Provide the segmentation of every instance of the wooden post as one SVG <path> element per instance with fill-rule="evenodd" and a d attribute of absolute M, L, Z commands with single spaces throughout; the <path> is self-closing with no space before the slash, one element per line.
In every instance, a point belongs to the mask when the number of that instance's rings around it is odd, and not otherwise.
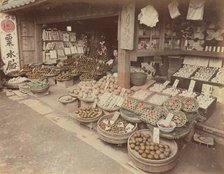
<path fill-rule="evenodd" d="M 126 88 L 130 88 L 130 56 L 131 52 L 134 48 L 134 41 L 135 21 L 135 4 L 133 0 L 131 0 L 128 4 L 124 5 L 120 14 L 119 13 L 118 26 L 118 84 L 122 87 Z"/>

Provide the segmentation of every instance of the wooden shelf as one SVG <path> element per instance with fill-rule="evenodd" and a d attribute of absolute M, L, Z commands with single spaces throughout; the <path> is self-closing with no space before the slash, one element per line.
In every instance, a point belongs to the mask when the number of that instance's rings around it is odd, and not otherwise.
<path fill-rule="evenodd" d="M 159 50 L 155 51 L 151 50 L 138 50 L 136 56 L 139 57 L 157 56 L 195 56 L 204 57 L 219 58 L 223 58 L 224 60 L 224 53 L 219 52 L 208 52 L 202 51 L 186 50 Z"/>

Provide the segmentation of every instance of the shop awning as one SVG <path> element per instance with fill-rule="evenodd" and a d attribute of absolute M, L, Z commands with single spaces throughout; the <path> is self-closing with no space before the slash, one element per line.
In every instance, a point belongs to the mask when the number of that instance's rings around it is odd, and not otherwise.
<path fill-rule="evenodd" d="M 6 0 L 1 3 L 3 4 L 0 4 L 0 12 L 2 12 L 10 10 L 17 8 L 23 7 L 29 5 L 33 3 L 35 3 L 36 0 Z"/>

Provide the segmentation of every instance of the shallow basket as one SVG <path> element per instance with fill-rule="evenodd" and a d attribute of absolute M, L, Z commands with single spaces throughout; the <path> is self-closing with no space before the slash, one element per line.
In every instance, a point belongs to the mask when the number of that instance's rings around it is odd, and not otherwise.
<path fill-rule="evenodd" d="M 186 112 L 190 113 L 195 112 L 197 112 L 199 108 L 199 105 L 196 99 L 192 98 L 186 98 L 184 97 L 181 99 L 182 105 L 181 109 Z M 194 107 L 192 108 L 186 109 L 188 108 L 182 106 L 186 104 L 185 103 L 188 101 L 194 104 Z"/>
<path fill-rule="evenodd" d="M 72 103 L 78 99 L 72 96 L 71 97 L 74 99 L 70 101 L 61 101 L 60 99 L 65 96 L 69 96 L 71 95 L 62 95 L 64 96 L 60 96 L 58 99 L 59 102 L 63 104 L 67 104 Z"/>
<path fill-rule="evenodd" d="M 99 113 L 96 117 L 92 118 L 83 118 L 78 115 L 74 113 L 73 115 L 72 113 L 72 117 L 76 120 L 82 123 L 90 123 L 98 121 L 101 116 L 102 116 L 103 112 L 100 108 L 99 110 L 100 112 Z"/>
<path fill-rule="evenodd" d="M 130 122 L 135 123 L 141 123 L 142 121 L 140 119 L 140 115 L 137 114 L 122 108 L 120 110 L 121 117 Z"/>
<path fill-rule="evenodd" d="M 30 89 L 32 93 L 44 93 L 48 91 L 50 86 L 48 85 L 42 88 L 32 88 L 31 86 L 31 89 Z"/>
<path fill-rule="evenodd" d="M 142 72 L 133 72 L 135 73 L 131 73 L 131 77 L 130 78 L 131 84 L 132 84 L 136 86 L 141 86 L 145 84 L 147 78 L 147 74 L 146 74 Z"/>
<path fill-rule="evenodd" d="M 115 144 L 123 144 L 127 143 L 128 139 L 131 134 L 137 130 L 137 124 L 135 124 L 135 126 L 131 132 L 120 134 L 109 132 L 108 132 L 104 130 L 100 127 L 100 122 L 104 119 L 108 119 L 113 117 L 113 114 L 108 114 L 110 115 L 106 115 L 100 118 L 97 123 L 97 131 L 100 138 L 102 140 L 108 143 Z"/>

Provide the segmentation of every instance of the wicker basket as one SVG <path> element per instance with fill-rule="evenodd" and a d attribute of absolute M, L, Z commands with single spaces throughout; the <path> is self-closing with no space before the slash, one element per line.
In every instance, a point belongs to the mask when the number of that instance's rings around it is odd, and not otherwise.
<path fill-rule="evenodd" d="M 98 121 L 101 116 L 102 116 L 103 112 L 100 108 L 99 111 L 99 112 L 97 116 L 93 118 L 83 118 L 76 114 L 75 113 L 73 114 L 72 115 L 73 118 L 82 123 L 90 123 Z"/>
<path fill-rule="evenodd" d="M 31 86 L 31 92 L 34 93 L 44 93 L 48 91 L 50 86 L 48 85 L 44 86 L 46 87 L 40 88 L 32 88 Z"/>
<path fill-rule="evenodd" d="M 121 117 L 130 122 L 135 123 L 140 123 L 143 121 L 140 120 L 140 116 L 139 115 L 127 110 L 122 108 L 121 110 L 120 108 Z"/>
<path fill-rule="evenodd" d="M 164 139 L 160 139 L 160 141 L 162 144 L 169 145 L 169 146 L 171 150 L 171 155 L 167 158 L 166 159 L 154 160 L 146 159 L 139 155 L 136 151 L 131 149 L 129 144 L 130 140 L 134 134 L 134 133 L 129 137 L 128 142 L 128 155 L 130 159 L 134 164 L 135 166 L 144 171 L 152 173 L 156 173 L 165 172 L 170 170 L 175 167 L 177 163 L 178 149 L 177 143 L 174 140 L 170 141 Z M 147 135 L 149 135 L 152 137 L 152 136 L 151 132 L 147 129 L 143 129 L 143 130 L 136 131 Z"/>
<path fill-rule="evenodd" d="M 72 97 L 73 99 L 69 101 L 62 101 L 61 98 L 65 96 L 71 96 L 69 95 L 64 95 L 60 97 L 59 96 L 58 101 L 63 104 L 67 104 L 72 103 L 78 99 L 74 97 Z"/>
<path fill-rule="evenodd" d="M 130 78 L 131 84 L 132 84 L 136 86 L 141 86 L 145 84 L 147 78 L 147 74 L 146 74 L 142 72 L 133 72 L 135 73 L 131 73 L 131 77 Z"/>
<path fill-rule="evenodd" d="M 181 109 L 186 112 L 190 113 L 195 112 L 197 112 L 199 108 L 199 105 L 196 99 L 192 98 L 186 98 L 184 97 L 181 99 L 182 103 L 182 107 Z M 192 105 L 189 104 L 193 103 L 192 104 Z M 190 106 L 192 107 L 189 107 Z"/>
<path fill-rule="evenodd" d="M 97 123 L 97 131 L 99 135 L 100 139 L 101 139 L 106 142 L 113 144 L 122 144 L 127 143 L 127 141 L 130 135 L 137 130 L 137 124 L 135 124 L 135 126 L 131 132 L 120 134 L 109 132 L 108 132 L 104 130 L 100 127 L 100 122 L 104 119 L 109 119 L 113 117 L 113 114 L 108 114 L 110 115 L 106 115 L 100 118 Z"/>

